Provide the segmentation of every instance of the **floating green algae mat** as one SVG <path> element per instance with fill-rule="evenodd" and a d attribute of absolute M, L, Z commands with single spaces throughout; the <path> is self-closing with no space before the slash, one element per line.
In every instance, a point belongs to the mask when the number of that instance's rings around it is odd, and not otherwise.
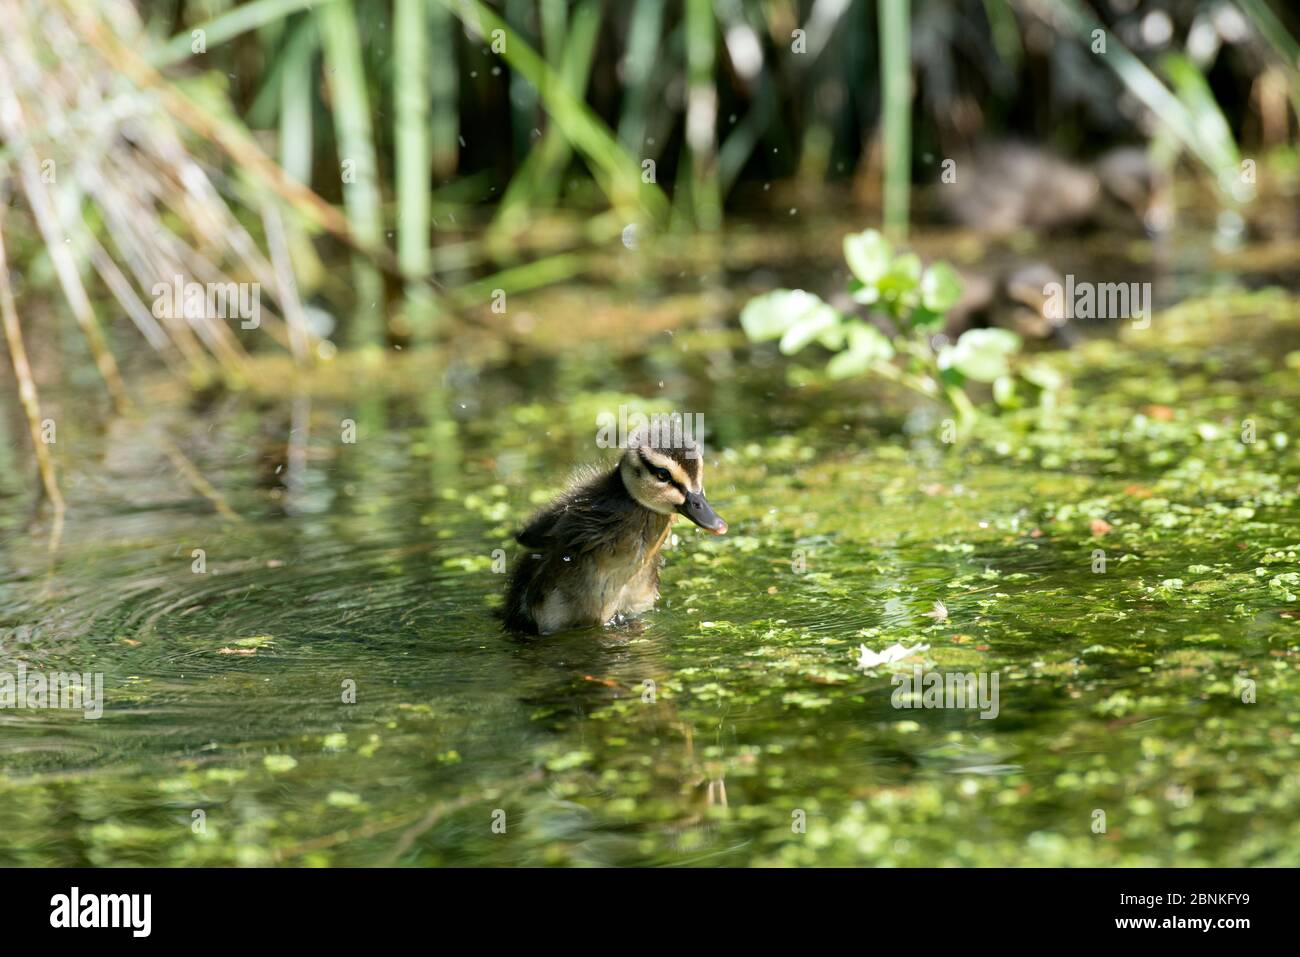
<path fill-rule="evenodd" d="M 195 455 L 247 521 L 224 525 L 173 481 L 145 436 L 69 436 L 71 520 L 53 560 L 22 529 L 27 514 L 5 499 L 1 667 L 104 673 L 104 717 L 94 721 L 60 710 L 0 710 L 0 864 L 1300 865 L 1300 537 L 1300 305 L 1276 294 L 1258 293 L 1189 301 L 1151 326 L 1044 358 L 1067 382 L 1053 409 L 1029 407 L 984 420 L 957 446 L 942 443 L 936 415 L 891 392 L 825 380 L 719 331 L 659 336 L 641 357 L 606 360 L 598 350 L 518 368 L 510 358 L 426 374 L 401 363 L 288 402 L 253 390 L 217 404 Z M 710 496 L 733 530 L 718 540 L 679 524 L 658 609 L 634 626 L 524 641 L 500 633 L 494 618 L 511 531 L 577 462 L 614 457 L 594 447 L 596 413 L 648 403 L 704 413 L 710 436 Z M 894 674 L 930 671 L 998 676 L 999 710 L 894 708 Z M 877 652 L 896 643 L 929 649 L 894 666 L 859 669 L 860 644 Z"/>

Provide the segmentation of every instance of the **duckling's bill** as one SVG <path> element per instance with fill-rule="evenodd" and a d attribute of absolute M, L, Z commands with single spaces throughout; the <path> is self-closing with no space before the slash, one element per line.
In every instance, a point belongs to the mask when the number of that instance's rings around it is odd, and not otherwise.
<path fill-rule="evenodd" d="M 684 502 L 676 508 L 678 512 L 700 527 L 717 535 L 724 535 L 728 529 L 728 525 L 721 517 L 716 514 L 703 494 L 698 492 L 687 492 Z"/>

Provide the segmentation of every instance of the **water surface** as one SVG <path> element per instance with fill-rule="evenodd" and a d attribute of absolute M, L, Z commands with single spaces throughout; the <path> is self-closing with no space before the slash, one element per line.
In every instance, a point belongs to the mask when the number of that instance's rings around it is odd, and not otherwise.
<path fill-rule="evenodd" d="M 72 511 L 56 552 L 45 551 L 45 524 L 29 525 L 24 466 L 10 468 L 0 518 L 1 667 L 102 672 L 107 700 L 99 721 L 56 710 L 0 711 L 0 864 L 443 864 L 1296 865 L 1299 861 L 1300 530 L 1295 416 L 1300 390 L 1300 308 L 1283 295 L 1264 293 L 1191 299 L 1172 320 L 1049 358 L 1071 383 L 1054 411 L 1008 411 L 955 447 L 939 442 L 937 414 L 869 384 L 826 384 L 762 350 L 751 351 L 726 324 L 645 334 L 635 351 L 570 341 L 562 355 L 495 348 L 451 360 L 346 358 L 300 386 L 270 362 L 249 389 L 177 406 L 164 385 L 143 424 L 109 422 L 76 387 L 64 395 L 60 453 Z M 709 493 L 732 532 L 718 539 L 679 525 L 658 609 L 633 625 L 528 640 L 503 634 L 495 619 L 515 529 L 578 462 L 613 461 L 594 444 L 596 415 L 626 404 L 706 413 Z M 917 662 L 932 670 L 999 675 L 1000 711 L 895 709 L 890 669 L 859 670 L 857 647 L 929 644 Z M 180 481 L 155 442 L 159 428 L 177 437 L 243 520 L 226 523 Z"/>

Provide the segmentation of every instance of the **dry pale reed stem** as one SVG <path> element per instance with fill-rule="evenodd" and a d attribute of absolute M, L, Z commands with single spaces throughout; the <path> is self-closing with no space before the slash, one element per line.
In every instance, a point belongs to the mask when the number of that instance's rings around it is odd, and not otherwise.
<path fill-rule="evenodd" d="M 89 252 L 90 259 L 100 277 L 149 344 L 162 356 L 169 368 L 175 370 L 175 349 L 164 331 L 152 314 L 136 294 L 134 289 L 118 267 L 116 263 L 100 243 L 82 228 L 81 238 Z"/>
<path fill-rule="evenodd" d="M 157 271 L 139 268 L 140 258 L 132 259 L 129 245 L 135 221 L 141 221 L 139 234 L 154 239 L 138 245 L 146 261 L 162 227 L 148 199 L 140 201 L 139 185 L 152 179 L 141 161 L 144 154 L 124 142 L 121 131 L 128 122 L 142 131 L 155 129 L 142 96 L 105 98 L 105 77 L 96 73 L 73 29 L 56 15 L 40 17 L 41 32 L 58 65 L 38 66 L 32 54 L 17 37 L 32 33 L 31 27 L 15 32 L 15 40 L 5 47 L 14 75 L 27 83 L 18 96 L 38 97 L 43 109 L 43 126 L 61 131 L 60 139 L 66 141 L 68 129 L 81 129 L 75 160 L 70 164 L 78 181 L 98 203 L 107 229 L 146 290 L 152 285 L 145 277 Z M 148 342 L 176 372 L 174 349 L 168 335 L 187 334 L 189 338 L 177 344 L 197 369 L 208 365 L 192 335 L 183 325 L 163 331 L 120 270 L 80 217 L 68 216 L 65 221 L 83 255 L 87 252 L 97 272 Z M 127 167 L 128 190 L 110 190 L 103 175 L 115 165 Z"/>
<path fill-rule="evenodd" d="M 153 243 L 147 237 L 148 228 L 140 222 L 139 205 L 123 201 L 124 193 L 107 180 L 99 170 L 90 169 L 84 175 L 103 215 L 107 234 L 111 238 L 119 257 L 128 267 L 141 289 L 148 289 L 159 275 L 158 220 L 153 220 Z M 163 326 L 178 350 L 195 371 L 205 375 L 209 368 L 207 357 L 192 330 L 178 317 L 163 318 Z"/>
<path fill-rule="evenodd" d="M 79 275 L 76 265 L 42 178 L 39 161 L 27 138 L 27 125 L 11 79 L 6 57 L 0 55 L 0 131 L 8 141 L 21 143 L 17 158 L 20 181 L 57 276 L 73 314 L 84 335 L 116 410 L 123 414 L 130 405 L 116 362 L 108 349 Z"/>
<path fill-rule="evenodd" d="M 301 214 L 353 249 L 371 258 L 379 268 L 391 275 L 400 276 L 401 272 L 394 256 L 385 248 L 364 243 L 354 235 L 344 215 L 312 190 L 295 179 L 263 152 L 247 132 L 205 112 L 185 95 L 168 84 L 163 76 L 143 58 L 104 26 L 97 13 L 70 0 L 59 0 L 74 28 L 89 46 L 93 47 L 115 69 L 139 87 L 155 90 L 162 108 L 178 122 L 222 150 L 237 167 L 254 175 Z M 429 276 L 422 279 L 445 308 L 450 308 L 440 284 Z"/>
<path fill-rule="evenodd" d="M 2 319 L 12 366 L 18 383 L 20 400 L 28 424 L 45 496 L 53 508 L 56 526 L 61 525 L 65 508 L 48 445 L 43 441 L 39 397 L 28 359 L 15 302 L 10 284 L 3 235 L 3 207 L 0 207 L 0 319 Z"/>
<path fill-rule="evenodd" d="M 156 70 L 103 26 L 93 9 L 64 1 L 62 4 L 77 32 L 107 60 L 137 86 L 156 90 L 163 109 L 196 134 L 218 146 L 238 165 L 254 172 L 276 192 L 316 223 L 348 244 L 360 248 L 350 231 L 345 217 L 316 193 L 293 179 L 261 150 L 247 133 L 206 114 L 182 94 L 170 87 Z"/>
<path fill-rule="evenodd" d="M 83 117 L 85 139 L 72 166 L 76 176 L 100 206 L 118 247 L 145 292 L 188 271 L 206 283 L 227 286 L 233 280 L 195 246 L 173 234 L 156 210 L 156 205 L 171 208 L 187 226 L 196 240 L 241 262 L 266 289 L 274 289 L 278 281 L 269 262 L 225 203 L 207 173 L 180 141 L 174 120 L 159 107 L 157 91 L 133 89 L 129 94 L 107 92 L 122 85 L 104 69 L 103 58 L 86 46 L 73 27 L 56 9 L 41 16 L 39 26 L 57 62 L 41 64 L 18 36 L 6 46 L 14 79 L 26 83 L 15 88 L 20 104 L 38 98 L 46 110 L 47 126 L 67 130 L 70 110 L 101 106 L 93 122 Z M 192 366 L 205 370 L 204 346 L 223 367 L 247 375 L 247 354 L 231 329 L 187 310 L 181 316 L 168 316 L 166 328 Z M 121 275 L 91 250 L 92 261 L 111 291 L 134 321 L 141 325 L 140 297 L 130 292 Z M 287 326 L 269 308 L 259 310 L 264 330 L 281 345 L 290 346 Z M 101 9 L 101 17 L 115 17 L 129 29 L 140 25 L 131 6 L 110 4 Z M 141 330 L 155 350 L 162 351 L 156 323 Z M 85 229 L 69 222 L 82 251 L 87 249 Z M 18 18 L 25 7 L 8 3 Z"/>
<path fill-rule="evenodd" d="M 275 273 L 278 300 L 282 306 L 289 329 L 291 350 L 297 363 L 302 367 L 310 363 L 310 343 L 313 338 L 298 294 L 285 234 L 284 224 L 278 207 L 271 203 L 263 205 L 263 223 L 271 260 Z"/>
<path fill-rule="evenodd" d="M 21 106 L 14 90 L 5 57 L 0 55 L 0 131 L 8 141 L 22 143 L 17 159 L 22 186 L 67 300 L 87 342 L 116 412 L 123 417 L 132 417 L 134 411 L 116 362 L 107 346 L 68 245 L 64 241 L 64 233 L 40 174 L 39 163 L 26 138 L 27 129 Z M 208 499 L 219 513 L 230 519 L 238 518 L 218 491 L 207 482 L 179 448 L 166 437 L 161 442 L 164 453 L 195 490 Z"/>

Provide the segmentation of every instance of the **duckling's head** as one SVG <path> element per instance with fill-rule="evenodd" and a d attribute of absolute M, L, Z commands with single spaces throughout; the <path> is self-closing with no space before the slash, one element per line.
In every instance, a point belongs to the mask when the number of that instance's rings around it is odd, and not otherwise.
<path fill-rule="evenodd" d="M 619 470 L 628 493 L 643 507 L 660 514 L 680 513 L 697 525 L 717 535 L 725 534 L 728 527 L 726 522 L 714 512 L 704 495 L 703 482 L 703 453 L 699 446 L 687 437 L 675 443 L 652 443 L 652 436 L 644 432 L 635 432 L 629 437 L 628 446 L 620 461 Z M 677 447 L 659 447 L 670 444 Z"/>
<path fill-rule="evenodd" d="M 1098 213 L 1104 222 L 1107 218 L 1121 222 L 1138 219 L 1147 235 L 1154 238 L 1167 231 L 1172 224 L 1173 208 L 1169 179 L 1162 169 L 1151 160 L 1145 149 L 1133 147 L 1117 147 L 1102 155 L 1095 165 L 1096 173 L 1102 188 L 1104 201 Z"/>

